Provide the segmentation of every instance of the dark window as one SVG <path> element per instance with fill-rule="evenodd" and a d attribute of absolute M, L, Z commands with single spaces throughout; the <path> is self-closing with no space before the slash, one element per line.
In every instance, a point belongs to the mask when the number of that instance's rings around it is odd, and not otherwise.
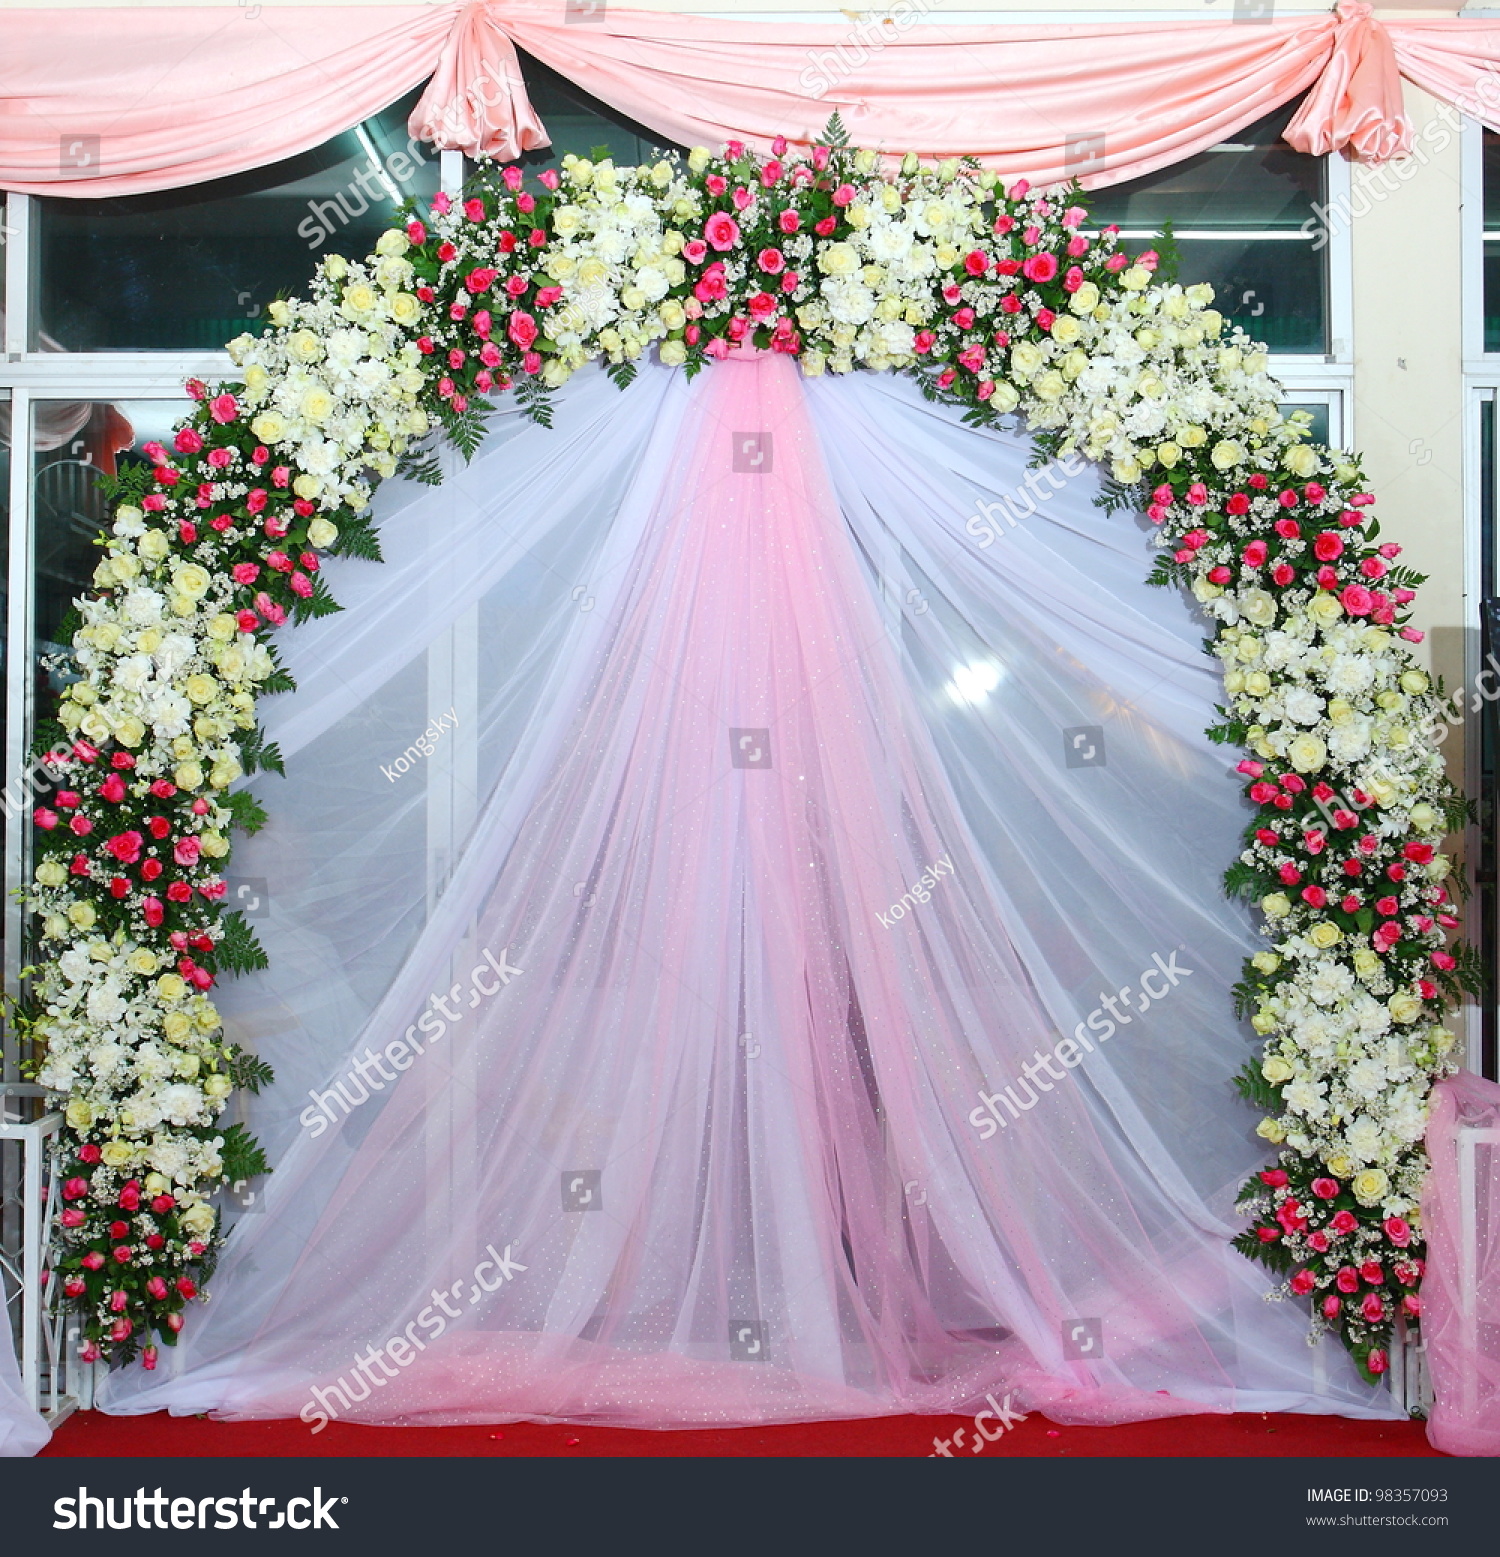
<path fill-rule="evenodd" d="M 1326 236 L 1317 211 L 1327 205 L 1325 160 L 1293 151 L 1281 137 L 1297 106 L 1291 103 L 1216 146 L 1152 175 L 1095 192 L 1090 206 L 1099 223 L 1116 223 L 1136 241 L 1154 236 L 1169 222 L 1178 247 L 1180 281 L 1212 283 L 1220 310 L 1276 352 L 1325 354 L 1328 350 Z"/>

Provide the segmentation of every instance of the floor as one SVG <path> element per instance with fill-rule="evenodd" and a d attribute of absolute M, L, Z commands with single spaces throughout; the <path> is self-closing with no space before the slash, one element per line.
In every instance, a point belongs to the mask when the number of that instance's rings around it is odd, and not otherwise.
<path fill-rule="evenodd" d="M 978 1453 L 1017 1457 L 1285 1457 L 1436 1457 L 1420 1421 L 1373 1422 L 1295 1414 L 1250 1414 L 1184 1417 L 1106 1428 L 1060 1427 L 1035 1414 L 981 1442 L 971 1418 L 906 1416 L 753 1428 L 666 1432 L 529 1423 L 453 1428 L 389 1428 L 333 1422 L 316 1435 L 298 1420 L 228 1423 L 158 1414 L 139 1417 L 111 1417 L 89 1410 L 68 1418 L 43 1454 L 47 1456 L 288 1457 L 547 1457 L 571 1455 L 617 1457 L 887 1457 L 933 1455 L 942 1442 L 954 1458 Z M 987 1420 L 985 1431 L 997 1433 L 995 1421 Z"/>

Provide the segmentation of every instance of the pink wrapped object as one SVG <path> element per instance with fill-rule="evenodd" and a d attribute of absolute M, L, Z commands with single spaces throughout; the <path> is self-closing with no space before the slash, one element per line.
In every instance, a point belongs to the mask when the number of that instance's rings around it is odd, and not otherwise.
<path fill-rule="evenodd" d="M 1427 1141 L 1433 1166 L 1422 1210 L 1429 1245 L 1428 1266 L 1423 1289 L 1423 1328 L 1436 1397 L 1427 1428 L 1433 1446 L 1448 1453 L 1471 1456 L 1500 1454 L 1500 1085 L 1465 1071 L 1435 1088 Z"/>

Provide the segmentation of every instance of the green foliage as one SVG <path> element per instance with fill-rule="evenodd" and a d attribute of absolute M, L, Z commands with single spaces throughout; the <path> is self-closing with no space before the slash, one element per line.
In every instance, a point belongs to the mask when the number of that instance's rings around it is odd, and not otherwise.
<path fill-rule="evenodd" d="M 552 425 L 552 412 L 549 392 L 538 375 L 527 375 L 515 380 L 513 391 L 518 407 L 527 418 L 537 424 L 550 429 Z M 480 434 L 475 441 L 475 448 L 482 437 L 482 423 Z M 467 451 L 466 459 L 472 451 Z"/>
<path fill-rule="evenodd" d="M 222 1159 L 224 1180 L 229 1183 L 241 1182 L 268 1173 L 271 1169 L 261 1146 L 242 1124 L 236 1122 L 222 1132 L 224 1143 L 220 1153 Z"/>
<path fill-rule="evenodd" d="M 261 1058 L 243 1049 L 235 1049 L 228 1055 L 227 1070 L 235 1086 L 256 1094 L 274 1081 L 274 1072 L 271 1066 Z"/>
<path fill-rule="evenodd" d="M 1281 1111 L 1280 1091 L 1264 1078 L 1258 1061 L 1252 1060 L 1234 1077 L 1233 1084 L 1239 1096 L 1252 1106 L 1264 1112 L 1272 1113 Z"/>
<path fill-rule="evenodd" d="M 844 148 L 849 145 L 849 133 L 836 109 L 830 116 L 819 137 L 820 143 L 831 147 Z"/>
<path fill-rule="evenodd" d="M 215 972 L 243 973 L 268 967 L 269 960 L 258 939 L 240 911 L 235 909 L 223 915 L 218 924 L 218 939 L 214 952 L 204 959 L 213 963 Z"/>
<path fill-rule="evenodd" d="M 268 819 L 265 809 L 250 791 L 242 789 L 223 796 L 220 802 L 230 814 L 231 825 L 249 834 L 257 833 L 265 824 Z"/>
<path fill-rule="evenodd" d="M 330 549 L 332 555 L 351 557 L 376 562 L 383 561 L 378 535 L 368 513 L 346 513 L 340 517 L 338 538 Z M 439 485 L 442 479 L 440 469 L 436 481 L 427 484 Z M 429 456 L 435 464 L 436 456 Z"/>
<path fill-rule="evenodd" d="M 241 734 L 239 738 L 240 761 L 247 775 L 260 771 L 273 771 L 285 777 L 284 761 L 277 745 L 266 740 L 264 729 L 258 725 L 252 730 Z"/>
<path fill-rule="evenodd" d="M 1236 860 L 1225 871 L 1223 881 L 1226 893 L 1229 897 L 1250 900 L 1260 897 L 1273 888 L 1269 880 L 1262 871 L 1242 860 Z"/>
<path fill-rule="evenodd" d="M 344 609 L 333 597 L 322 574 L 318 573 L 312 577 L 312 593 L 306 597 L 295 596 L 292 608 L 292 619 L 298 624 L 313 619 L 324 617 L 340 612 Z"/>

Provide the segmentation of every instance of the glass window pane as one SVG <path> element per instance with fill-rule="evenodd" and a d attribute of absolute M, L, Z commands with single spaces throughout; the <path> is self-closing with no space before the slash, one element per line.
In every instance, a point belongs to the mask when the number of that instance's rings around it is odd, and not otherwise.
<path fill-rule="evenodd" d="M 1115 223 L 1136 240 L 1160 233 L 1169 221 L 1178 244 L 1181 281 L 1213 283 L 1219 309 L 1277 352 L 1320 353 L 1327 351 L 1326 256 L 1313 245 L 1319 234 L 1315 208 L 1327 203 L 1325 160 L 1292 151 L 1281 138 L 1297 106 L 1294 102 L 1237 133 L 1234 139 L 1151 175 L 1094 193 L 1090 210 L 1099 223 Z"/>
<path fill-rule="evenodd" d="M 141 446 L 153 440 L 169 442 L 175 425 L 191 404 L 184 398 L 114 402 L 45 400 L 34 405 L 32 430 L 34 540 L 33 545 L 33 664 L 35 668 L 35 717 L 38 727 L 55 717 L 60 691 L 74 678 L 68 664 L 77 598 L 92 591 L 92 575 L 101 555 L 94 541 L 106 519 L 107 503 L 97 484 L 100 474 L 114 474 L 127 463 L 144 463 Z"/>
<path fill-rule="evenodd" d="M 1500 135 L 1487 128 L 1482 131 L 1483 159 L 1483 202 L 1484 352 L 1500 352 Z"/>
<path fill-rule="evenodd" d="M 1300 411 L 1311 416 L 1309 436 L 1311 440 L 1326 446 L 1330 446 L 1331 414 L 1330 407 L 1327 402 L 1319 401 L 1304 402 L 1294 400 L 1280 404 L 1279 410 L 1285 415 Z"/>
<path fill-rule="evenodd" d="M 279 294 L 305 291 L 317 255 L 334 251 L 358 258 L 368 253 L 400 202 L 411 196 L 428 201 L 439 187 L 439 163 L 434 147 L 408 139 L 405 122 L 419 94 L 414 92 L 396 106 L 305 154 L 273 166 L 190 188 L 103 200 L 39 198 L 33 204 L 38 283 L 31 344 L 37 350 L 214 349 L 254 325 L 269 302 Z"/>
<path fill-rule="evenodd" d="M 617 165 L 630 166 L 656 160 L 662 149 L 679 149 L 651 130 L 628 119 L 526 53 L 518 50 L 523 76 L 531 102 L 551 138 L 551 146 L 524 154 L 519 165 L 537 169 L 559 165 L 565 153 L 588 158 L 602 146 Z"/>

